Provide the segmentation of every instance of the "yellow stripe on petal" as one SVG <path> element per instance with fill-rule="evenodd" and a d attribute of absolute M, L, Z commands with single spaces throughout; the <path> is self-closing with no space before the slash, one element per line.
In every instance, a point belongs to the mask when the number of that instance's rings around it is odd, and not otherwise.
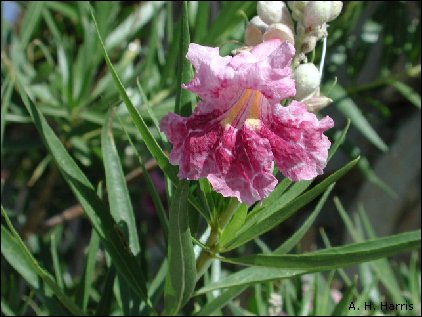
<path fill-rule="evenodd" d="M 248 103 L 253 91 L 254 90 L 248 89 L 246 89 L 240 99 L 236 102 L 228 113 L 226 118 L 222 121 L 223 126 L 227 125 L 228 124 L 232 124 L 236 118 L 237 118 L 240 113 Z"/>

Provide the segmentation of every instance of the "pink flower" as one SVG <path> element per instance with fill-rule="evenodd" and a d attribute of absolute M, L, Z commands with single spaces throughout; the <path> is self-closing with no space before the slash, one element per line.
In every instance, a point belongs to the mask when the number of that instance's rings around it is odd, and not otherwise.
<path fill-rule="evenodd" d="M 294 181 L 309 180 L 322 173 L 326 163 L 330 142 L 323 132 L 333 126 L 332 118 L 326 117 L 319 121 L 315 115 L 309 112 L 303 103 L 292 101 L 288 107 L 280 106 L 280 101 L 295 96 L 295 84 L 292 78 L 291 62 L 294 55 L 294 47 L 288 43 L 277 40 L 271 40 L 258 45 L 250 51 L 245 51 L 235 56 L 220 57 L 218 48 L 214 48 L 191 44 L 187 56 L 196 69 L 196 77 L 183 87 L 199 95 L 202 99 L 191 116 L 187 118 L 171 113 L 166 116 L 161 123 L 161 129 L 167 136 L 173 147 L 170 156 L 170 162 L 175 165 L 180 165 L 179 177 L 185 179 L 208 178 L 214 189 L 226 197 L 235 197 L 249 205 L 268 196 L 277 184 L 277 179 L 273 176 L 274 161 L 285 176 Z"/>

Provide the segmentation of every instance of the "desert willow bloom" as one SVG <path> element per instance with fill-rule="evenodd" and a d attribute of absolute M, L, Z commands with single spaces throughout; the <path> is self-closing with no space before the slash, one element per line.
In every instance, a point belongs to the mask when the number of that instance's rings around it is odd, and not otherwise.
<path fill-rule="evenodd" d="M 244 51 L 234 56 L 220 57 L 218 48 L 207 47 L 195 44 L 190 44 L 187 56 L 196 69 L 196 77 L 183 87 L 199 95 L 202 100 L 190 117 L 182 117 L 173 113 L 168 114 L 161 122 L 161 129 L 167 136 L 173 147 L 170 156 L 170 163 L 180 166 L 178 177 L 185 179 L 207 178 L 215 190 L 226 197 L 235 197 L 240 201 L 249 205 L 268 196 L 278 183 L 273 174 L 274 162 L 285 176 L 294 181 L 309 180 L 322 173 L 326 165 L 330 140 L 322 133 L 333 126 L 333 119 L 326 117 L 320 120 L 312 113 L 308 112 L 306 105 L 297 101 L 291 101 L 288 106 L 283 106 L 279 103 L 295 96 L 296 91 L 292 73 L 291 63 L 295 52 L 293 46 L 286 41 L 275 39 L 258 45 L 249 51 Z"/>

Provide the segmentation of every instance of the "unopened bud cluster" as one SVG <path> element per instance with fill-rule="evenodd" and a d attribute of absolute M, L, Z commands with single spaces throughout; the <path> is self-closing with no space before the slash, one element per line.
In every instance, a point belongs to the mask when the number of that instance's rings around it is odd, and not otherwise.
<path fill-rule="evenodd" d="M 294 77 L 296 84 L 296 94 L 295 99 L 306 103 L 309 111 L 316 112 L 320 110 L 333 101 L 330 98 L 320 95 L 321 71 L 312 63 L 307 62 L 306 54 L 314 51 L 318 41 L 328 36 L 327 27 L 327 23 L 337 18 L 341 11 L 343 5 L 341 1 L 288 1 L 287 4 L 282 1 L 258 1 L 257 8 L 258 15 L 251 19 L 246 29 L 245 40 L 247 47 L 253 47 L 265 41 L 273 39 L 280 39 L 288 42 L 295 46 L 296 52 L 296 56 L 294 66 Z"/>
<path fill-rule="evenodd" d="M 286 5 L 283 1 L 258 1 L 257 9 L 258 15 L 253 18 L 249 23 L 246 32 L 245 41 L 248 46 L 254 46 L 264 41 L 276 38 L 287 41 L 293 45 L 295 41 L 294 36 L 294 25 L 288 9 Z"/>
<path fill-rule="evenodd" d="M 327 23 L 332 21 L 337 18 L 341 11 L 343 5 L 341 1 L 288 1 L 288 5 L 292 12 L 292 17 L 297 23 L 297 37 L 299 42 L 297 48 L 300 52 L 306 54 L 314 50 L 317 41 L 327 36 L 328 35 L 327 28 Z"/>

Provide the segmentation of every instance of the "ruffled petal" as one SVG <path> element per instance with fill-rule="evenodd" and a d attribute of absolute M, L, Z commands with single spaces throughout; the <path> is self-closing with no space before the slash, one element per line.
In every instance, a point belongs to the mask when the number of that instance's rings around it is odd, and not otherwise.
<path fill-rule="evenodd" d="M 322 172 L 326 164 L 330 142 L 323 132 L 333 126 L 333 120 L 329 116 L 319 121 L 314 114 L 307 112 L 305 104 L 294 101 L 287 107 L 282 107 L 278 102 L 295 95 L 295 84 L 292 78 L 291 62 L 294 55 L 294 47 L 288 43 L 277 40 L 261 43 L 249 52 L 245 51 L 233 57 L 220 57 L 218 49 L 191 44 L 187 56 L 196 69 L 196 77 L 183 87 L 197 93 L 202 99 L 191 116 L 186 118 L 170 113 L 161 121 L 161 129 L 167 136 L 173 147 L 170 156 L 170 163 L 180 166 L 178 177 L 185 179 L 197 179 L 207 177 L 216 191 L 227 197 L 235 197 L 249 205 L 268 196 L 276 186 L 277 180 L 273 175 L 274 160 L 284 175 L 294 181 L 313 178 Z"/>
<path fill-rule="evenodd" d="M 223 132 L 223 128 L 215 119 L 217 115 L 213 113 L 205 114 L 194 113 L 190 118 L 185 118 L 170 112 L 162 121 L 160 127 L 162 131 L 166 134 L 169 140 L 173 144 L 173 148 L 170 154 L 170 162 L 175 165 L 180 165 L 178 177 L 185 179 L 197 179 L 205 177 L 210 173 L 214 172 L 216 168 L 213 154 Z"/>
<path fill-rule="evenodd" d="M 229 65 L 236 70 L 235 76 L 239 84 L 245 88 L 255 89 L 261 91 L 271 103 L 278 103 L 282 100 L 294 96 L 296 93 L 295 84 L 292 78 L 291 62 L 295 52 L 294 48 L 289 42 L 276 40 L 267 41 L 257 46 L 250 52 L 246 51 L 234 57 Z"/>
<path fill-rule="evenodd" d="M 190 44 L 186 58 L 187 57 L 195 67 L 196 73 L 195 79 L 188 83 L 181 86 L 199 95 L 203 100 L 212 101 L 213 102 L 207 106 L 213 105 L 211 108 L 203 108 L 199 110 L 202 112 L 210 112 L 219 107 L 224 106 L 227 102 L 227 100 L 231 100 L 236 93 L 231 84 L 234 74 L 233 69 L 227 66 L 232 58 L 231 56 L 221 57 L 219 54 L 219 49 L 203 46 L 196 44 Z"/>
<path fill-rule="evenodd" d="M 270 144 L 266 139 L 260 136 L 252 129 L 244 125 L 241 130 L 236 131 L 232 128 L 228 128 L 225 132 L 228 136 L 229 142 L 225 144 L 225 148 L 229 154 L 228 158 L 224 160 L 220 160 L 219 152 L 216 156 L 217 162 L 225 161 L 220 165 L 218 173 L 208 175 L 208 179 L 216 191 L 227 197 L 237 197 L 240 201 L 250 205 L 268 196 L 273 190 L 277 183 L 277 179 L 272 175 L 273 167 L 273 157 Z M 235 143 L 233 140 L 235 134 Z"/>
<path fill-rule="evenodd" d="M 272 120 L 264 122 L 260 130 L 260 134 L 269 140 L 276 163 L 283 174 L 293 181 L 306 180 L 312 179 L 318 175 L 322 174 L 327 162 L 328 150 L 331 144 L 323 132 L 334 126 L 333 120 L 328 116 L 319 121 L 315 114 L 308 112 L 305 104 L 294 101 L 287 107 L 283 107 L 279 105 L 274 106 L 272 116 Z"/>
<path fill-rule="evenodd" d="M 230 102 L 235 99 L 245 89 L 253 89 L 261 91 L 271 103 L 277 103 L 296 94 L 295 86 L 290 65 L 295 52 L 294 47 L 287 42 L 276 39 L 262 43 L 249 52 L 245 51 L 233 57 L 229 56 L 223 57 L 219 56 L 218 48 L 205 47 L 195 44 L 190 44 L 187 56 L 196 69 L 196 76 L 192 81 L 181 86 L 199 95 L 204 100 L 208 102 L 205 107 L 200 107 L 199 112 L 206 113 L 216 110 L 225 111 L 230 107 Z"/>

